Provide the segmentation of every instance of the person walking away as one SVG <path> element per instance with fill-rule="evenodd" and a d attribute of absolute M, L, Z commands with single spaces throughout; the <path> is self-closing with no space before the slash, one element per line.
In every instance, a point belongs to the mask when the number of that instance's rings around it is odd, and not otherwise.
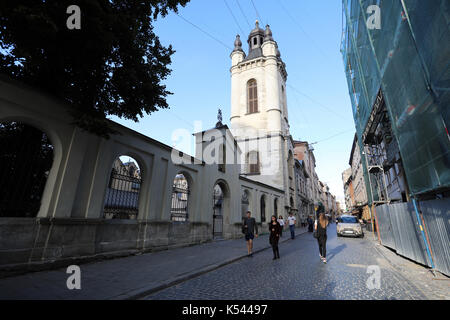
<path fill-rule="evenodd" d="M 308 232 L 313 232 L 313 221 L 311 216 L 308 216 L 307 222 L 308 226 Z"/>
<path fill-rule="evenodd" d="M 284 228 L 285 222 L 282 216 L 280 214 L 278 221 L 278 222 L 280 225 L 280 238 L 282 237 L 282 233 Z"/>
<path fill-rule="evenodd" d="M 274 255 L 273 260 L 278 259 L 280 258 L 278 244 L 280 236 L 281 227 L 275 215 L 272 215 L 271 220 L 269 224 L 269 233 L 270 231 L 269 241 L 272 247 Z"/>
<path fill-rule="evenodd" d="M 251 212 L 247 210 L 247 216 L 244 220 L 245 238 L 245 239 L 247 243 L 248 257 L 252 257 L 253 255 L 252 251 L 253 247 L 253 241 L 254 237 L 258 237 L 258 228 L 256 223 L 255 218 L 251 217 Z"/>
<path fill-rule="evenodd" d="M 322 262 L 326 264 L 327 263 L 326 258 L 326 251 L 327 231 L 327 227 L 329 222 L 324 213 L 325 212 L 321 212 L 319 215 L 318 220 L 315 221 L 315 224 L 314 229 L 316 230 L 318 237 L 317 236 L 318 241 L 320 258 L 321 258 Z"/>
<path fill-rule="evenodd" d="M 289 213 L 288 221 L 291 235 L 291 239 L 295 239 L 295 226 L 296 218 L 294 217 L 292 212 Z"/>

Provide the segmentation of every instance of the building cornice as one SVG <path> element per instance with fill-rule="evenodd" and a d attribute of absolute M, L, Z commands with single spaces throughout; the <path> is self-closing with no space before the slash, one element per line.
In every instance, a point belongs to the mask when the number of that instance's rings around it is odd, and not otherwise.
<path fill-rule="evenodd" d="M 252 179 L 246 177 L 241 174 L 239 175 L 239 179 L 244 181 L 253 183 L 267 188 L 278 192 L 284 194 L 285 194 L 285 191 L 281 189 L 275 187 Z"/>

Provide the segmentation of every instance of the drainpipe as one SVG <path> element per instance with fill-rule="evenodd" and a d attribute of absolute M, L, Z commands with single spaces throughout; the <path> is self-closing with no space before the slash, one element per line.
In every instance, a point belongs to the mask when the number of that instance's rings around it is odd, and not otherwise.
<path fill-rule="evenodd" d="M 423 226 L 421 220 L 419 216 L 419 213 L 415 197 L 413 197 L 413 203 L 417 219 L 422 236 L 426 249 L 429 260 L 431 264 L 432 269 L 434 270 L 435 268 L 434 262 L 431 255 L 429 245 L 425 235 Z"/>
<path fill-rule="evenodd" d="M 375 241 L 375 235 L 374 220 L 373 214 L 374 206 L 374 205 L 373 202 L 370 210 L 370 214 L 371 224 L 373 236 L 373 237 Z"/>
<path fill-rule="evenodd" d="M 376 225 L 376 229 L 378 230 L 376 230 L 378 238 L 379 243 L 380 245 L 382 244 L 380 234 L 380 223 L 379 225 L 376 212 L 376 208 L 374 204 L 372 204 L 372 207 L 375 219 Z"/>

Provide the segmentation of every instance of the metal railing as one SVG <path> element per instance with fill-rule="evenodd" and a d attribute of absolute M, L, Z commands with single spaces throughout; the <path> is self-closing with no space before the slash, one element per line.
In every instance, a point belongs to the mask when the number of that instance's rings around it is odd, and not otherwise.
<path fill-rule="evenodd" d="M 137 218 L 138 213 L 141 178 L 118 174 L 113 168 L 111 175 L 105 198 L 104 213 L 104 218 L 115 219 L 133 219 Z"/>
<path fill-rule="evenodd" d="M 172 189 L 171 212 L 171 221 L 188 221 L 188 208 L 189 192 L 190 194 L 189 187 L 186 185 L 174 184 Z"/>

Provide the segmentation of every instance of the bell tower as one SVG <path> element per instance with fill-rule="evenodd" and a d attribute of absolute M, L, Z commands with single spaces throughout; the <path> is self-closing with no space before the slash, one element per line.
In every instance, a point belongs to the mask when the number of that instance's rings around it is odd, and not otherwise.
<path fill-rule="evenodd" d="M 247 56 L 242 48 L 242 42 L 238 34 L 234 43 L 234 49 L 230 55 L 231 59 L 231 130 L 242 151 L 241 166 L 241 173 L 249 178 L 283 189 L 289 193 L 290 185 L 289 181 L 296 178 L 289 175 L 288 164 L 289 152 L 293 150 L 293 145 L 289 130 L 286 93 L 286 86 L 287 74 L 285 64 L 282 60 L 278 46 L 272 35 L 269 25 L 263 31 L 256 20 L 255 27 L 247 37 L 248 52 Z"/>

